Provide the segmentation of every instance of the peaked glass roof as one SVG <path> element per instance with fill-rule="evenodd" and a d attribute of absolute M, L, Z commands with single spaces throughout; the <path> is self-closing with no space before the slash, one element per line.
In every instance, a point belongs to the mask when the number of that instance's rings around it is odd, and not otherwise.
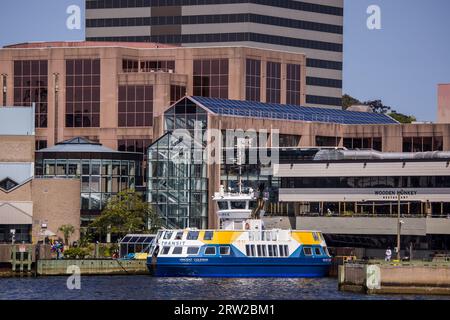
<path fill-rule="evenodd" d="M 225 115 L 271 119 L 277 119 L 303 121 L 332 123 L 343 124 L 399 124 L 396 120 L 384 114 L 365 112 L 361 112 L 315 107 L 306 107 L 302 106 L 265 103 L 250 101 L 242 101 L 194 96 L 189 98 L 214 113 L 220 115 Z"/>

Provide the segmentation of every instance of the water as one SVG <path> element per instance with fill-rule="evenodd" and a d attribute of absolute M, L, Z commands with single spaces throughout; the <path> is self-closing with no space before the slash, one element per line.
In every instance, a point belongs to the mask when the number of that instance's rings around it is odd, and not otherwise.
<path fill-rule="evenodd" d="M 97 300 L 101 299 L 112 300 L 172 300 L 176 299 L 193 300 L 209 299 L 214 300 L 255 300 L 259 299 L 266 300 L 348 300 L 403 299 L 414 300 L 437 299 L 450 299 L 450 297 L 428 296 L 370 296 L 337 291 L 337 279 L 328 278 L 312 279 L 270 279 L 266 278 L 252 279 L 181 278 L 158 278 L 145 276 L 86 276 L 81 278 L 81 290 L 69 290 L 66 285 L 67 277 L 12 278 L 0 279 L 0 300 L 32 299 L 39 300 Z"/>

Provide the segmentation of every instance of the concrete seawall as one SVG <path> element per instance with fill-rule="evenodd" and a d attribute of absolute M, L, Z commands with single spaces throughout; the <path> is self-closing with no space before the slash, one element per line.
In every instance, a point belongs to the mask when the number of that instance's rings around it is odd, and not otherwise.
<path fill-rule="evenodd" d="M 446 263 L 440 264 L 433 263 L 413 262 L 413 263 L 397 265 L 384 263 L 376 264 L 368 264 L 348 263 L 339 267 L 338 277 L 339 285 L 339 290 L 372 294 L 425 294 L 450 295 L 450 264 Z"/>
<path fill-rule="evenodd" d="M 81 275 L 91 275 L 136 274 L 149 274 L 146 264 L 146 260 L 123 260 L 101 259 L 94 259 L 90 260 L 39 260 L 37 266 L 37 274 L 40 276 L 63 275 L 67 275 L 69 266 L 76 266 L 80 268 Z"/>

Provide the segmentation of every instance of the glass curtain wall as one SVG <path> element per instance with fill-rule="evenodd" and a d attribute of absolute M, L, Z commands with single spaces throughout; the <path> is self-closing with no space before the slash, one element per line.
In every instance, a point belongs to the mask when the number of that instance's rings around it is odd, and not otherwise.
<path fill-rule="evenodd" d="M 148 148 L 148 158 L 149 173 L 148 182 L 148 200 L 152 203 L 168 228 L 183 228 L 187 227 L 206 228 L 208 212 L 208 191 L 207 164 L 203 160 L 206 141 L 203 137 L 207 126 L 207 112 L 187 99 L 184 99 L 167 111 L 164 116 L 166 133 Z M 184 130 L 182 135 L 177 129 Z"/>

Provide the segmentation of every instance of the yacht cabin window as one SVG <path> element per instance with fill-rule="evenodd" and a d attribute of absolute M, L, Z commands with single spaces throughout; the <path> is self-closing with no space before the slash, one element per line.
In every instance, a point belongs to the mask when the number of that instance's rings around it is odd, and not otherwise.
<path fill-rule="evenodd" d="M 228 246 L 221 246 L 220 249 L 220 255 L 230 255 L 230 247 Z"/>
<path fill-rule="evenodd" d="M 172 253 L 173 254 L 181 254 L 182 252 L 183 247 L 174 247 Z"/>
<path fill-rule="evenodd" d="M 309 247 L 304 247 L 303 250 L 305 256 L 311 256 L 312 254 L 312 249 Z"/>
<path fill-rule="evenodd" d="M 180 231 L 176 233 L 175 240 L 182 240 L 183 232 L 184 231 Z"/>
<path fill-rule="evenodd" d="M 161 252 L 161 255 L 166 255 L 168 254 L 171 247 L 169 246 L 164 246 Z"/>
<path fill-rule="evenodd" d="M 231 204 L 231 209 L 246 209 L 246 201 L 232 201 Z"/>
<path fill-rule="evenodd" d="M 226 201 L 218 201 L 217 204 L 218 202 L 218 206 L 220 210 L 225 210 L 229 209 L 228 206 L 228 202 Z"/>
<path fill-rule="evenodd" d="M 318 256 L 322 255 L 322 252 L 320 248 L 319 247 L 315 247 L 314 251 L 316 256 L 317 254 Z"/>
<path fill-rule="evenodd" d="M 205 250 L 205 255 L 215 255 L 216 253 L 216 247 L 214 247 L 208 246 L 210 247 L 206 247 Z"/>
<path fill-rule="evenodd" d="M 186 241 L 187 240 L 197 240 L 199 235 L 199 231 L 189 231 L 187 235 Z"/>
<path fill-rule="evenodd" d="M 187 254 L 192 255 L 197 255 L 199 251 L 200 248 L 198 247 L 188 247 L 187 250 Z"/>
<path fill-rule="evenodd" d="M 163 240 L 167 240 L 171 238 L 173 233 L 172 231 L 166 231 L 163 238 L 165 239 Z"/>
<path fill-rule="evenodd" d="M 205 231 L 204 236 L 204 238 L 202 239 L 207 240 L 212 240 L 214 235 L 214 231 Z"/>

